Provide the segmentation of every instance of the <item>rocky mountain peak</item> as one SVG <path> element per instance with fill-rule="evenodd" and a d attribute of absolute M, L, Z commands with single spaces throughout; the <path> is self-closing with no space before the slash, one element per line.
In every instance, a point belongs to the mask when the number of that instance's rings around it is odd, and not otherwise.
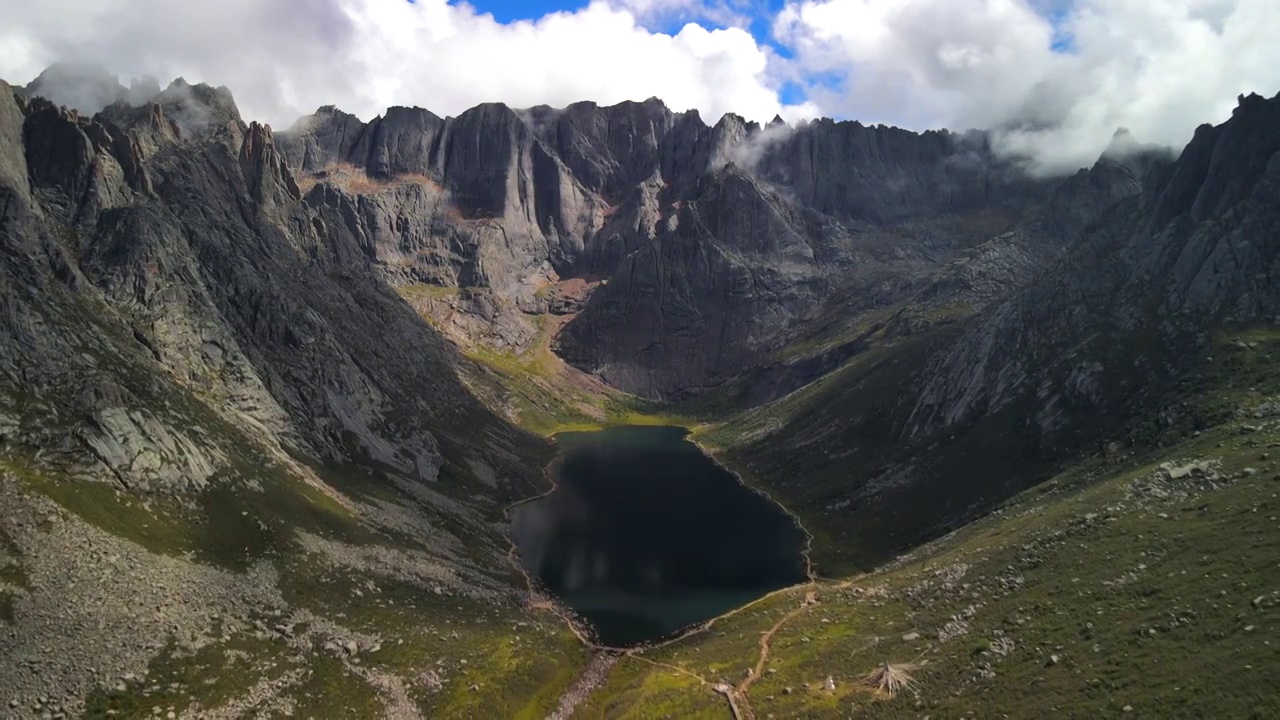
<path fill-rule="evenodd" d="M 178 78 L 154 98 L 154 102 L 162 106 L 167 117 L 179 126 L 183 137 L 192 138 L 203 136 L 229 136 L 237 138 L 244 123 L 230 89 L 224 86 L 214 87 L 204 83 L 190 84 L 182 78 Z"/>
<path fill-rule="evenodd" d="M 1246 113 L 1260 111 L 1265 109 L 1268 103 L 1267 98 L 1255 92 L 1252 92 L 1247 95 L 1243 94 L 1238 96 L 1237 106 L 1233 111 L 1233 117 Z"/>
<path fill-rule="evenodd" d="M 1159 194 L 1152 200 L 1158 205 L 1152 217 L 1152 223 L 1163 224 L 1188 211 L 1193 219 L 1199 220 L 1221 211 L 1248 195 L 1254 186 L 1275 163 L 1272 159 L 1280 148 L 1280 139 L 1274 130 L 1280 123 L 1280 96 L 1269 99 L 1254 94 L 1241 98 L 1230 122 L 1215 126 L 1201 126 L 1162 182 Z"/>
<path fill-rule="evenodd" d="M 239 154 L 240 166 L 251 196 L 258 203 L 283 203 L 291 200 L 295 201 L 301 198 L 300 189 L 284 158 L 277 152 L 271 127 L 254 121 L 248 126 Z"/>
<path fill-rule="evenodd" d="M 41 73 L 24 88 L 24 93 L 29 97 L 44 97 L 55 105 L 68 107 L 90 115 L 105 106 L 124 98 L 129 91 L 119 83 L 117 78 L 100 65 L 92 64 L 55 63 Z"/>

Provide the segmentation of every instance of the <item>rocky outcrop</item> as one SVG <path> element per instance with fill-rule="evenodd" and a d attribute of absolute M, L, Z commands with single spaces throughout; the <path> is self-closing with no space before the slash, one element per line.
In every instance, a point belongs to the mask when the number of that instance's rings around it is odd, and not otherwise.
<path fill-rule="evenodd" d="M 107 122 L 79 116 L 76 112 L 56 107 L 41 98 L 34 98 L 28 106 L 23 135 L 29 178 L 33 187 L 50 191 L 50 197 L 57 199 L 60 213 L 68 222 L 74 223 L 99 211 L 128 203 L 135 193 L 150 193 L 150 181 L 142 165 L 141 148 L 126 135 Z"/>
<path fill-rule="evenodd" d="M 585 187 L 597 192 L 611 204 L 617 203 L 637 185 L 649 179 L 660 169 L 665 141 L 678 119 L 658 98 L 651 98 L 641 103 L 627 102 L 603 108 L 593 103 L 576 103 L 561 110 L 540 106 L 524 111 L 523 119 L 548 149 L 561 159 L 567 168 Z"/>
<path fill-rule="evenodd" d="M 534 441 L 515 433 L 470 397 L 455 376 L 455 352 L 382 282 L 366 259 L 389 244 L 350 232 L 379 226 L 380 210 L 360 196 L 313 189 L 307 202 L 269 127 L 242 123 L 228 91 L 176 82 L 141 107 L 115 103 L 91 118 L 38 99 L 22 102 L 7 87 L 0 100 L 0 207 L 4 207 L 0 342 L 0 410 L 21 420 L 13 442 L 51 450 L 77 474 L 115 479 L 132 490 L 181 493 L 243 478 L 237 427 L 286 464 L 299 454 L 319 463 L 368 462 L 406 481 L 435 483 L 449 452 L 465 467 L 465 455 L 484 452 L 473 433 L 446 439 L 439 428 L 490 427 L 488 439 L 502 458 L 517 457 L 511 448 Z M 497 463 L 498 495 L 537 477 L 514 465 Z M 106 383 L 112 392 L 80 392 Z M 353 211 L 363 203 L 368 226 Z"/>
<path fill-rule="evenodd" d="M 1200 128 L 1176 162 L 1146 154 L 1104 157 L 1095 168 L 1062 181 L 1022 226 L 951 263 L 929 291 L 990 303 L 955 322 L 904 334 L 870 357 L 860 357 L 762 417 L 780 412 L 771 425 L 757 429 L 733 456 L 757 477 L 787 477 L 775 487 L 793 502 L 813 508 L 814 522 L 863 557 L 883 558 L 948 529 L 1053 473 L 1056 464 L 1116 443 L 1147 447 L 1166 431 L 1192 433 L 1206 417 L 1187 400 L 1203 390 L 1214 336 L 1223 329 L 1273 324 L 1280 315 L 1280 296 L 1270 278 L 1280 271 L 1280 98 L 1243 97 L 1230 122 Z M 1062 248 L 1010 265 L 1011 250 L 1036 251 L 1035 235 L 1067 241 Z M 1003 276 L 1031 281 L 999 289 L 984 281 Z M 1074 241 L 1053 228 L 1080 228 Z M 1083 211 L 1113 199 L 1105 211 Z"/>
<path fill-rule="evenodd" d="M 570 362 L 626 390 L 657 396 L 684 396 L 723 382 L 762 362 L 793 338 L 788 328 L 797 320 L 822 312 L 821 299 L 837 292 L 857 300 L 857 313 L 899 302 L 922 290 L 918 278 L 945 269 L 982 242 L 990 263 L 968 263 L 969 278 L 940 279 L 930 292 L 943 297 L 951 286 L 1024 284 L 1108 205 L 1137 191 L 1148 166 L 1107 161 L 1073 179 L 1029 178 L 1015 161 L 996 157 L 985 134 L 924 133 L 824 120 L 792 128 L 776 122 L 765 128 L 730 114 L 708 127 L 695 112 L 672 113 L 657 99 L 606 107 L 582 102 L 559 110 L 541 106 L 518 112 L 493 103 L 444 120 L 418 108 L 395 108 L 367 123 L 327 106 L 276 139 L 287 162 L 317 185 L 308 202 L 331 210 L 374 265 L 393 283 L 468 288 L 509 309 L 538 313 L 537 287 L 568 278 L 609 280 L 565 327 L 557 346 Z"/>
<path fill-rule="evenodd" d="M 160 488 L 188 492 L 206 488 L 210 479 L 225 462 L 214 450 L 213 457 L 183 433 L 160 422 L 144 410 L 129 410 L 118 406 L 97 411 L 80 432 L 80 438 L 126 489 L 150 490 Z"/>
<path fill-rule="evenodd" d="M 1204 328 L 1223 322 L 1269 321 L 1277 315 L 1277 296 L 1267 279 L 1275 270 L 1280 249 L 1271 241 L 1280 225 L 1280 159 L 1280 134 L 1276 131 L 1280 100 L 1244 97 L 1230 122 L 1218 127 L 1202 127 L 1176 163 L 1156 175 L 1142 195 L 1120 205 L 1035 286 L 1003 303 L 940 363 L 916 410 L 914 432 L 960 421 L 981 408 L 999 408 L 1034 386 L 1039 399 L 1041 423 L 1045 431 L 1060 431 L 1071 425 L 1065 408 L 1084 405 L 1085 414 L 1125 396 L 1126 372 L 1117 367 L 1125 356 L 1147 354 L 1118 338 L 1145 338 L 1154 344 L 1147 351 L 1197 344 Z M 1091 361 L 1110 359 L 1086 381 Z M 1162 356 L 1154 352 L 1144 361 L 1159 363 Z"/>
<path fill-rule="evenodd" d="M 26 102 L 8 85 L 0 79 L 0 191 L 24 197 L 29 193 L 30 184 L 23 142 Z"/>
<path fill-rule="evenodd" d="M 276 150 L 270 127 L 255 122 L 250 124 L 240 149 L 239 160 L 243 177 L 247 180 L 249 194 L 253 201 L 260 205 L 282 206 L 301 199 L 300 190 L 292 174 L 283 159 Z"/>

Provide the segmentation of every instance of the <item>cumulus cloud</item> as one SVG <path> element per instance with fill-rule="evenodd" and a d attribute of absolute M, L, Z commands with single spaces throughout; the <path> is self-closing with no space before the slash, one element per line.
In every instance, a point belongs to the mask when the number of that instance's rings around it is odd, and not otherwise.
<path fill-rule="evenodd" d="M 613 6 L 629 10 L 646 26 L 662 25 L 695 21 L 722 27 L 749 27 L 754 14 L 760 12 L 759 0 L 612 0 Z"/>
<path fill-rule="evenodd" d="M 98 63 L 123 77 L 150 74 L 231 86 L 244 116 L 283 125 L 323 104 L 335 104 L 366 119 L 395 104 L 414 104 L 452 115 L 483 101 L 501 101 L 517 107 L 541 104 L 562 105 L 585 99 L 608 103 L 659 96 L 676 110 L 696 108 L 713 121 L 729 110 L 762 121 L 778 113 L 793 119 L 817 114 L 815 106 L 782 104 L 770 68 L 771 53 L 738 27 L 710 29 L 690 22 L 674 35 L 648 31 L 630 8 L 597 0 L 579 11 L 553 13 L 536 20 L 503 24 L 465 4 L 451 4 L 443 0 L 317 0 L 301 5 L 290 0 L 226 0 L 214 4 L 185 0 L 17 0 L 7 8 L 0 32 L 0 76 L 22 83 L 56 60 Z M 642 9 L 657 10 L 668 0 L 649 0 Z"/>
<path fill-rule="evenodd" d="M 1126 127 L 1141 141 L 1182 147 L 1199 123 L 1225 120 L 1240 93 L 1280 91 L 1280 7 L 1275 0 L 788 0 L 769 18 L 767 0 L 595 0 L 584 9 L 504 24 L 464 3 L 441 0 L 224 0 L 215 4 L 186 0 L 9 0 L 0 30 L 0 77 L 23 83 L 55 60 L 98 63 L 125 79 L 150 74 L 232 87 L 245 116 L 284 125 L 324 104 L 334 104 L 367 119 L 390 105 L 418 105 L 450 115 L 487 100 L 519 107 L 590 100 L 605 103 L 659 96 L 677 111 L 696 107 L 710 123 L 729 111 L 763 123 L 777 114 L 791 122 L 820 114 L 911 128 L 995 129 L 998 149 L 1030 158 L 1035 169 L 1054 173 L 1088 165 L 1102 153 L 1117 128 Z M 774 37 L 763 43 L 748 31 L 765 11 Z M 802 90 L 808 101 L 795 105 L 781 101 L 784 82 Z"/>
<path fill-rule="evenodd" d="M 1050 58 L 1051 27 L 1045 19 L 1020 0 L 824 0 L 787 5 L 774 24 L 777 35 L 796 50 L 798 66 L 805 72 L 837 73 L 843 82 L 814 91 L 823 107 L 868 121 L 921 126 L 951 125 L 957 121 L 976 127 L 989 127 L 1008 117 L 1032 86 L 1043 76 Z"/>
<path fill-rule="evenodd" d="M 997 128 L 1000 149 L 1030 157 L 1039 171 L 1056 172 L 1087 165 L 1100 155 L 1118 127 L 1128 128 L 1142 141 L 1182 147 L 1198 124 L 1226 119 L 1239 93 L 1280 91 L 1280 8 L 1271 0 L 865 0 L 807 0 L 789 3 L 775 21 L 775 34 L 797 52 L 792 70 L 798 77 L 825 72 L 829 81 L 810 94 L 824 112 L 911 127 Z"/>

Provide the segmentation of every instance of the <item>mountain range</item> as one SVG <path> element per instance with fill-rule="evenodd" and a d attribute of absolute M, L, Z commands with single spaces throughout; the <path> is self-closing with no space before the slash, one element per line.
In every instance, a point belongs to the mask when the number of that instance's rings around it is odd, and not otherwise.
<path fill-rule="evenodd" d="M 677 717 L 721 713 L 822 717 L 850 703 L 871 715 L 957 714 L 969 706 L 1027 715 L 1065 706 L 1113 711 L 1154 656 L 1180 657 L 1186 638 L 1157 652 L 1109 643 L 1108 693 L 1051 679 L 1041 695 L 994 681 L 996 660 L 1034 675 L 1088 649 L 1069 649 L 1036 582 L 1056 561 L 1023 562 L 1076 527 L 1074 509 L 1141 477 L 1200 478 L 1161 514 L 1244 534 L 1249 522 L 1194 514 L 1192 506 L 1237 503 L 1274 514 L 1269 446 L 1280 382 L 1269 361 L 1280 291 L 1280 97 L 1243 96 L 1229 121 L 1201 127 L 1182 151 L 1144 145 L 1121 129 L 1097 163 L 1068 176 L 1040 176 L 1029 159 L 999 153 L 992 132 L 910 131 L 824 119 L 793 126 L 671 111 L 659 100 L 519 109 L 488 103 L 446 119 L 420 108 L 394 107 L 368 122 L 328 105 L 283 131 L 242 119 L 228 88 L 144 80 L 126 88 L 102 70 L 56 65 L 24 88 L 0 84 L 0 700 L 15 713 L 113 715 L 493 716 Z M 812 583 L 733 616 L 743 641 L 715 628 L 646 659 L 591 649 L 533 592 L 510 555 L 506 508 L 545 491 L 554 431 L 619 422 L 684 423 L 708 452 L 796 515 L 811 534 Z M 1273 651 L 1238 637 L 1267 637 L 1277 592 L 1274 528 L 1245 538 L 1223 595 L 1261 596 L 1228 606 L 1199 653 L 1247 656 L 1264 689 L 1280 672 Z M 935 614 L 940 627 L 909 670 L 927 684 L 913 698 L 876 698 L 845 658 L 912 647 Z M 1079 514 L 1123 518 L 1078 544 L 1108 559 L 1123 538 L 1152 537 L 1155 508 L 1123 497 Z M 1218 708 L 1235 717 L 1277 709 L 1275 691 L 1207 693 L 1191 704 L 1165 687 L 1141 688 L 1167 716 Z M 1105 610 L 1162 641 L 1144 595 Z M 841 616 L 769 650 L 793 600 L 802 623 Z M 1028 619 L 1055 643 L 1006 648 Z M 1199 546 L 1168 539 L 1159 556 L 1200 560 Z M 1178 605 L 1193 586 L 1171 584 L 1152 593 Z M 979 649 L 956 637 L 986 632 Z M 1006 549 L 1018 559 L 985 567 Z"/>

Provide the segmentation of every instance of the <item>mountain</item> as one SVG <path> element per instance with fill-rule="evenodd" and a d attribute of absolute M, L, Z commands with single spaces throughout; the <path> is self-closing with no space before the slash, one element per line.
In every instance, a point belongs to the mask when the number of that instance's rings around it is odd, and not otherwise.
<path fill-rule="evenodd" d="M 540 492 L 551 446 L 492 413 L 466 390 L 457 372 L 461 357 L 382 281 L 346 235 L 307 205 L 268 127 L 242 121 L 228 91 L 178 81 L 142 105 L 115 102 L 91 117 L 0 88 L 0 434 L 3 440 L 3 537 L 17 590 L 4 589 L 6 615 L 20 624 L 0 626 L 0 694 L 56 712 L 122 710 L 140 702 L 190 705 L 176 688 L 150 689 L 147 666 L 186 688 L 198 683 L 182 672 L 235 680 L 200 648 L 241 648 L 256 663 L 284 663 L 288 682 L 257 700 L 327 708 L 324 688 L 354 688 L 349 703 L 399 703 L 463 672 L 481 672 L 494 639 L 489 630 L 460 627 L 452 616 L 496 618 L 520 614 L 525 578 L 507 562 L 508 543 L 499 526 L 506 504 Z M 538 649 L 509 651 L 507 671 L 529 663 L 535 675 L 557 662 L 544 654 L 548 643 L 575 659 L 573 636 L 549 619 L 524 633 Z M 403 641 L 434 649 L 432 683 L 405 688 Z M 360 649 L 382 645 L 385 666 L 358 666 Z"/>
<path fill-rule="evenodd" d="M 1262 643 L 1274 602 L 1273 498 L 1276 393 L 1273 271 L 1280 232 L 1280 98 L 1244 97 L 1229 122 L 1200 128 L 1182 154 L 1142 145 L 1122 131 L 1096 164 L 1065 177 L 1036 176 L 983 132 L 922 132 L 828 120 L 761 126 L 728 114 L 713 125 L 657 101 L 519 109 L 488 103 L 451 118 L 399 106 L 368 122 L 328 106 L 281 132 L 242 119 L 228 88 L 140 80 L 127 89 L 102 69 L 56 65 L 23 89 L 0 84 L 0 697 L 15 713 L 215 716 L 253 714 L 378 717 L 653 716 L 824 716 L 847 710 L 876 716 L 957 715 L 974 708 L 1027 717 L 1075 706 L 1097 713 L 1268 715 L 1275 693 L 1231 690 L 1245 660 L 1268 688 L 1277 668 Z M 815 577 L 718 621 L 712 631 L 634 655 L 595 651 L 582 643 L 511 561 L 506 509 L 546 490 L 552 431 L 614 422 L 686 423 L 701 447 L 793 513 L 811 534 Z M 913 696 L 893 699 L 867 688 L 863 676 L 889 660 L 922 680 Z M 1169 687 L 1142 682 L 1164 671 Z"/>
<path fill-rule="evenodd" d="M 1187 398 L 1203 392 L 1215 337 L 1224 331 L 1274 323 L 1276 290 L 1269 281 L 1277 260 L 1277 120 L 1280 100 L 1243 97 L 1233 119 L 1220 127 L 1202 126 L 1176 163 L 1149 172 L 1141 192 L 1118 201 L 1026 286 L 960 322 L 889 341 L 778 404 L 745 415 L 720 443 L 737 445 L 735 438 L 752 438 L 732 452 L 754 478 L 791 477 L 780 497 L 791 507 L 811 507 L 840 539 L 833 554 L 873 565 L 988 508 L 992 498 L 1009 495 L 1053 475 L 1058 464 L 1118 442 L 1121 447 L 1147 447 L 1154 439 L 1164 443 L 1222 420 L 1187 405 Z M 846 452 L 814 453 L 815 443 Z"/>
<path fill-rule="evenodd" d="M 1050 256 L 1115 199 L 1138 192 L 1145 164 L 1107 161 L 1076 179 L 1036 179 L 1021 171 L 1016 161 L 996 157 L 986 134 L 914 133 L 825 120 L 798 127 L 761 127 L 729 114 L 710 128 L 693 112 L 676 114 L 654 99 L 603 108 L 590 103 L 518 111 L 492 103 L 444 120 L 420 108 L 393 108 L 367 124 L 332 107 L 323 108 L 278 137 L 284 159 L 309 183 L 308 204 L 332 208 L 393 283 L 472 288 L 488 302 L 471 314 L 496 315 L 491 341 L 496 348 L 524 348 L 536 333 L 521 326 L 520 314 L 545 312 L 549 290 L 568 280 L 583 280 L 593 292 L 565 307 L 576 314 L 557 339 L 557 351 L 567 361 L 618 388 L 656 398 L 685 398 L 724 383 L 760 363 L 787 342 L 786 328 L 822 311 L 822 299 L 843 292 L 849 312 L 864 313 L 888 306 L 917 290 L 921 279 L 993 236 L 1018 231 L 1016 255 Z M 371 194 L 363 183 L 383 183 L 386 191 Z"/>

